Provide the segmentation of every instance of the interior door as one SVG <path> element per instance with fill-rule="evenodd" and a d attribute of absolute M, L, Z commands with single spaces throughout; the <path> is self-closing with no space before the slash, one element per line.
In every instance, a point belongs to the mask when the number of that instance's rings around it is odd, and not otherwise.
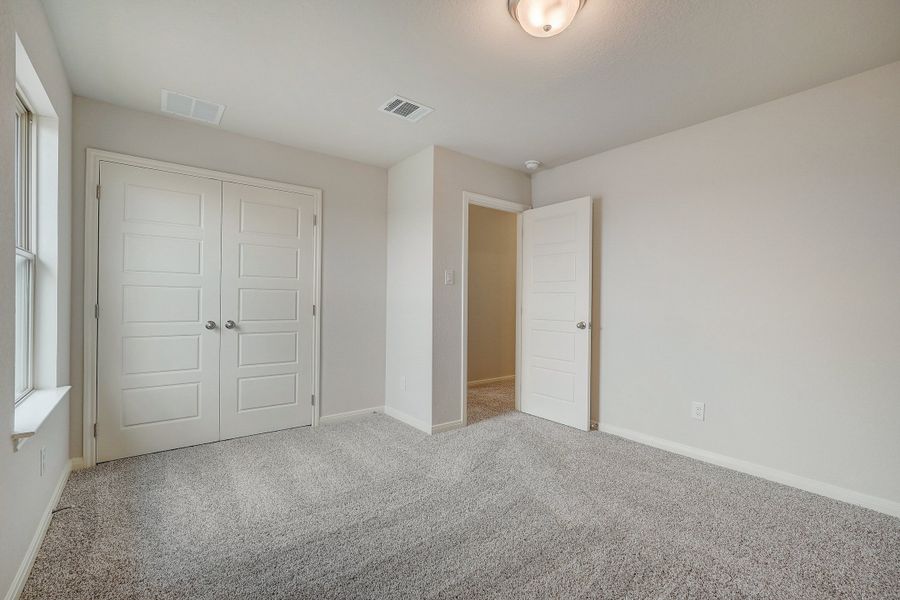
<path fill-rule="evenodd" d="M 219 330 L 207 322 L 219 323 L 221 202 L 220 181 L 101 161 L 100 170 L 101 195 L 99 204 L 98 375 L 97 454 L 100 461 L 218 440 L 219 434 Z"/>
<path fill-rule="evenodd" d="M 524 211 L 523 228 L 523 275 L 522 364 L 521 411 L 587 431 L 590 427 L 590 396 L 592 205 L 589 197 Z"/>
<path fill-rule="evenodd" d="M 221 439 L 311 424 L 314 362 L 315 222 L 316 202 L 314 196 L 225 182 L 223 196 L 222 315 L 226 328 L 222 332 L 221 378 Z"/>

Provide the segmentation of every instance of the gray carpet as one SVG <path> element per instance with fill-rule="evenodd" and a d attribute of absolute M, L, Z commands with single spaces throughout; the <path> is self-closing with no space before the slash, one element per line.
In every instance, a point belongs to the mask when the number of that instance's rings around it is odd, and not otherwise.
<path fill-rule="evenodd" d="M 467 393 L 467 423 L 471 424 L 491 418 L 501 414 L 515 410 L 515 380 L 509 380 L 488 384 L 469 386 Z"/>
<path fill-rule="evenodd" d="M 900 598 L 900 520 L 598 433 L 584 433 L 513 412 L 444 434 L 426 436 L 381 414 L 346 423 L 274 433 L 118 461 L 72 474 L 24 592 L 24 599 L 110 599 L 165 598 L 218 599 L 293 598 L 667 598 Z"/>

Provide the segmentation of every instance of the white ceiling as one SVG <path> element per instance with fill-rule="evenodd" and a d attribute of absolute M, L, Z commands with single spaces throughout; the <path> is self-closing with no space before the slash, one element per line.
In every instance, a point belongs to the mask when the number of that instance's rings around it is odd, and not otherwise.
<path fill-rule="evenodd" d="M 557 38 L 537 39 L 526 35 L 508 15 L 505 0 L 43 0 L 74 90 L 79 95 L 158 113 L 162 87 L 227 105 L 222 129 L 383 166 L 390 165 L 428 145 L 436 144 L 519 169 L 525 159 L 535 158 L 553 166 L 722 115 L 900 59 L 900 0 L 589 0 L 571 27 Z M 435 112 L 418 123 L 408 123 L 377 110 L 394 93 L 434 106 Z"/>

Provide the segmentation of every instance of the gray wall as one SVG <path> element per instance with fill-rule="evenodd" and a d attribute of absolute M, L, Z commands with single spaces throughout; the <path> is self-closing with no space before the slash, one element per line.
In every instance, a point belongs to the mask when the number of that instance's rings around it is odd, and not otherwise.
<path fill-rule="evenodd" d="M 536 206 L 591 195 L 599 209 L 594 259 L 600 266 L 594 289 L 600 312 L 599 387 L 599 423 L 732 457 L 896 503 L 900 500 L 900 180 L 900 63 L 896 63 L 725 117 L 544 171 L 532 179 Z M 691 401 L 706 402 L 706 422 L 689 418 Z"/>
<path fill-rule="evenodd" d="M 434 147 L 429 147 L 393 166 L 389 172 L 387 286 L 385 410 L 422 430 L 430 430 L 431 419 L 432 343 L 432 259 Z"/>
<path fill-rule="evenodd" d="M 449 268 L 454 270 L 458 278 L 462 268 L 463 191 L 485 195 L 530 206 L 531 202 L 531 182 L 528 174 L 439 147 L 435 147 L 434 176 L 434 231 L 433 250 L 434 254 L 433 287 L 434 291 L 433 372 L 432 425 L 439 425 L 461 420 L 462 368 L 462 287 L 458 281 L 452 286 L 444 285 L 444 271 Z"/>
<path fill-rule="evenodd" d="M 531 188 L 529 175 L 434 145 L 390 168 L 388 247 L 387 390 L 387 410 L 402 413 L 413 426 L 426 431 L 437 425 L 458 424 L 461 418 L 462 288 L 458 280 L 452 285 L 444 285 L 444 271 L 451 268 L 459 278 L 462 268 L 463 191 L 467 191 L 530 205 Z M 428 281 L 426 288 L 420 287 L 424 280 Z M 405 376 L 406 390 L 402 389 Z"/>
<path fill-rule="evenodd" d="M 322 377 L 321 384 L 322 416 L 384 405 L 385 281 L 387 170 L 234 134 L 218 129 L 77 97 L 74 104 L 73 185 L 73 287 L 72 378 L 75 385 L 72 406 L 72 454 L 81 456 L 82 409 L 81 386 L 83 374 L 82 344 L 85 152 L 88 147 L 323 189 L 323 234 Z"/>

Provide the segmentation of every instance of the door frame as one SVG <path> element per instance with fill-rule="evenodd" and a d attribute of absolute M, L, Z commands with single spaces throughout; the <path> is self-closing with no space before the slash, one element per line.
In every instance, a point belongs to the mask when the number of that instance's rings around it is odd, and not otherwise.
<path fill-rule="evenodd" d="M 475 205 L 516 214 L 516 303 L 515 314 L 516 318 L 515 395 L 515 406 L 518 411 L 520 407 L 521 355 L 522 277 L 522 249 L 523 213 L 533 206 L 500 199 L 480 194 L 463 191 L 462 246 L 461 286 L 462 302 L 461 337 L 461 396 L 460 401 L 461 427 L 467 426 L 468 371 L 467 365 L 468 351 L 468 277 L 469 205 Z"/>
<path fill-rule="evenodd" d="M 322 193 L 320 189 L 251 177 L 91 148 L 86 149 L 85 185 L 84 293 L 83 320 L 83 454 L 84 466 L 88 467 L 96 465 L 96 440 L 94 433 L 97 411 L 97 389 L 98 365 L 97 348 L 98 322 L 95 310 L 98 302 L 98 293 L 100 162 L 109 162 L 191 176 L 208 178 L 220 181 L 248 185 L 289 192 L 306 194 L 314 197 L 316 221 L 314 229 L 314 301 L 316 308 L 314 328 L 313 375 L 313 391 L 316 400 L 312 407 L 312 426 L 318 426 L 321 412 L 320 374 L 321 370 L 321 307 L 322 221 Z"/>

